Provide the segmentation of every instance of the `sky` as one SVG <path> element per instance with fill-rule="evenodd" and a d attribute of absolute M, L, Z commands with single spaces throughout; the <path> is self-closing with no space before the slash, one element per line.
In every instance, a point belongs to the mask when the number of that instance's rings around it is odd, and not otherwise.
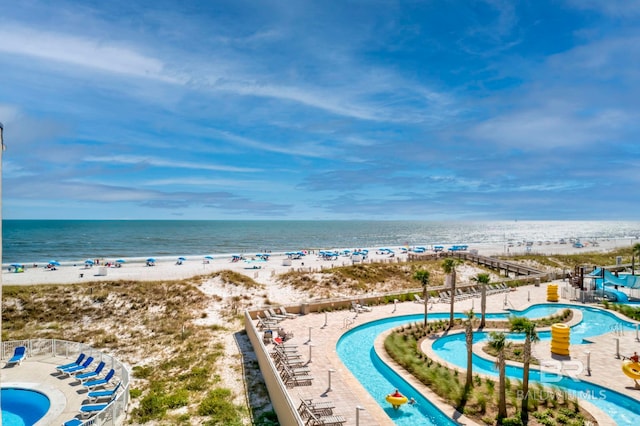
<path fill-rule="evenodd" d="M 640 2 L 624 0 L 453 0 L 445 1 L 339 0 L 83 1 L 0 0 L 0 121 L 4 126 L 2 211 L 4 219 L 60 219 L 469 220 L 634 220 L 640 210 Z"/>

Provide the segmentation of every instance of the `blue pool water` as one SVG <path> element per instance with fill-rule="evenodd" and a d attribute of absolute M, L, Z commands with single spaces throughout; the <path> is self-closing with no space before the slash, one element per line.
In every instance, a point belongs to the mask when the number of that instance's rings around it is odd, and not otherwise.
<path fill-rule="evenodd" d="M 50 400 L 43 394 L 33 390 L 14 388 L 2 388 L 0 397 L 2 405 L 2 426 L 29 426 L 33 425 L 47 413 L 50 407 Z"/>
<path fill-rule="evenodd" d="M 417 314 L 374 321 L 355 328 L 344 334 L 338 342 L 337 351 L 342 361 L 397 425 L 452 425 L 456 423 L 441 412 L 379 359 L 373 348 L 373 343 L 377 336 L 387 330 L 411 322 L 420 322 L 423 318 L 423 314 Z M 567 377 L 549 374 L 544 377 L 545 381 L 554 380 L 551 385 L 569 390 L 577 396 L 588 400 L 611 416 L 619 424 L 638 424 L 640 420 L 640 405 L 636 400 L 611 390 L 582 381 L 577 381 Z M 571 329 L 571 343 L 586 343 L 585 339 L 609 332 L 617 325 L 629 330 L 635 329 L 634 324 L 619 319 L 606 311 L 585 306 L 557 304 L 539 304 L 522 311 L 511 311 L 514 315 L 538 318 L 551 315 L 567 307 L 578 309 L 582 312 L 583 320 Z M 440 357 L 462 368 L 466 368 L 466 347 L 463 333 L 444 337 L 434 343 L 433 348 Z M 414 397 L 418 403 L 413 406 L 403 406 L 401 410 L 393 410 L 384 399 L 385 395 L 397 388 L 405 395 Z M 474 372 L 497 376 L 493 363 L 474 355 Z M 522 379 L 522 369 L 518 367 L 508 366 L 507 375 L 515 379 Z M 428 315 L 430 320 L 447 319 L 448 313 L 436 313 Z M 541 381 L 540 372 L 531 370 L 531 381 Z M 475 333 L 474 342 L 487 339 L 487 333 Z M 508 314 L 487 314 L 487 318 L 505 319 Z M 541 340 L 550 338 L 550 332 L 539 332 Z M 522 339 L 522 336 L 511 334 L 510 339 Z"/>

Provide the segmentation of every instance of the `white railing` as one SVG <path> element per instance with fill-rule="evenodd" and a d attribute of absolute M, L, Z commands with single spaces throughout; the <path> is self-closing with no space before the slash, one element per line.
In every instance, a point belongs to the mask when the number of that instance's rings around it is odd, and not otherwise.
<path fill-rule="evenodd" d="M 27 349 L 27 357 L 39 355 L 47 355 L 74 358 L 81 353 L 94 357 L 96 360 L 105 362 L 105 368 L 112 369 L 116 372 L 115 376 L 120 377 L 122 392 L 103 410 L 90 420 L 85 421 L 84 425 L 113 426 L 123 424 L 127 407 L 129 402 L 129 390 L 130 374 L 126 366 L 113 357 L 82 343 L 52 339 L 33 339 L 2 342 L 0 349 L 0 360 L 11 358 L 16 347 L 24 345 Z"/>

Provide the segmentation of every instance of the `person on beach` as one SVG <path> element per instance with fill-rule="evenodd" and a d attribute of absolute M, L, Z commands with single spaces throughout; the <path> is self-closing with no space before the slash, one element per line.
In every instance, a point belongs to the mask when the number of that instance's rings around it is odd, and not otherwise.
<path fill-rule="evenodd" d="M 634 351 L 633 355 L 629 357 L 630 360 L 636 363 L 638 363 L 640 359 L 640 358 L 637 353 L 637 352 Z"/>

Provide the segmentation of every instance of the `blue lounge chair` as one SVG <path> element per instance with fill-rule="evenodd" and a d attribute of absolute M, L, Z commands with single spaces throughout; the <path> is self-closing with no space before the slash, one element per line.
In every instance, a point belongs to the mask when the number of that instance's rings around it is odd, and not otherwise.
<path fill-rule="evenodd" d="M 85 358 L 85 354 L 81 352 L 75 362 L 62 365 L 56 367 L 57 370 L 62 370 L 70 368 L 81 365 L 81 363 L 84 359 Z"/>
<path fill-rule="evenodd" d="M 84 405 L 80 407 L 80 414 L 83 418 L 87 418 L 93 415 L 98 413 L 103 410 L 111 404 L 113 400 L 108 401 L 110 402 L 99 404 L 94 404 Z"/>
<path fill-rule="evenodd" d="M 26 356 L 26 347 L 24 346 L 19 346 L 14 349 L 14 351 L 13 356 L 8 360 L 6 365 L 18 364 L 19 365 Z"/>
<path fill-rule="evenodd" d="M 80 382 L 84 382 L 86 380 L 95 378 L 101 373 L 104 368 L 106 364 L 104 364 L 106 363 L 101 361 L 98 365 L 94 371 L 83 373 L 79 373 L 75 375 L 76 379 L 80 381 Z"/>
<path fill-rule="evenodd" d="M 115 374 L 115 370 L 111 369 L 104 378 L 89 381 L 83 384 L 88 390 L 92 390 L 95 388 L 103 386 L 109 383 L 109 382 Z"/>
<path fill-rule="evenodd" d="M 108 390 L 92 391 L 87 394 L 87 396 L 92 403 L 98 400 L 103 399 L 113 399 L 117 393 L 121 385 L 121 381 L 112 389 Z"/>
<path fill-rule="evenodd" d="M 60 370 L 62 374 L 70 375 L 74 373 L 81 372 L 87 369 L 89 365 L 93 362 L 94 358 L 90 356 L 85 360 L 86 361 L 79 366 L 67 368 L 69 369 Z"/>
<path fill-rule="evenodd" d="M 63 426 L 83 426 L 84 424 L 84 422 L 83 421 L 76 418 L 69 420 L 64 423 L 63 422 Z"/>

